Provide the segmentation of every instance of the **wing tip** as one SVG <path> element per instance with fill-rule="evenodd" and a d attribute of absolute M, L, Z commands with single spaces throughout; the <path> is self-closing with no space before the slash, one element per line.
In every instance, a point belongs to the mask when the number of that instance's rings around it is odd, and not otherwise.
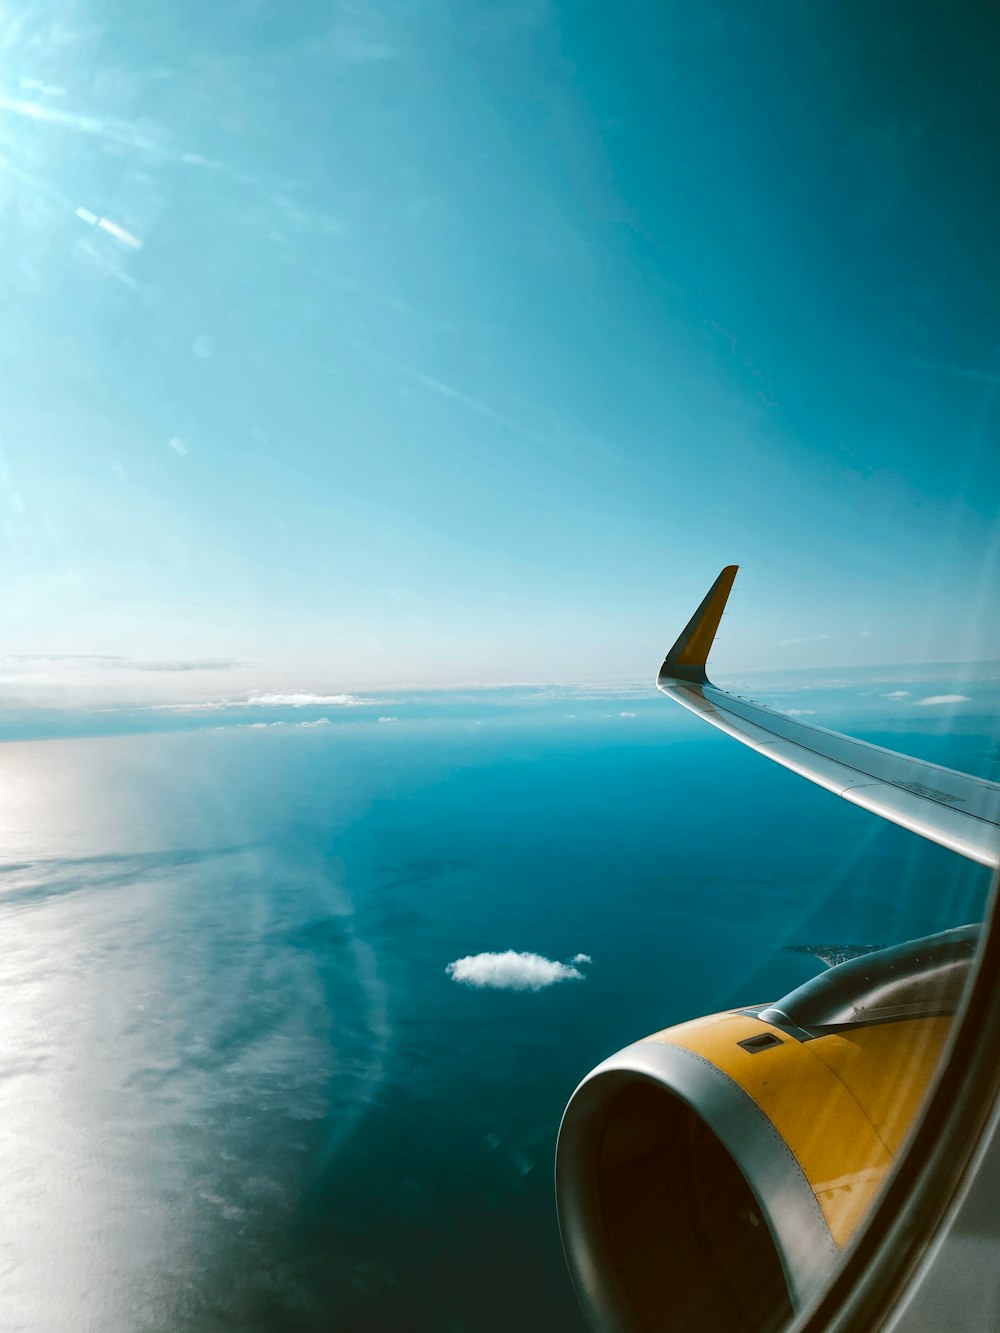
<path fill-rule="evenodd" d="M 678 680 L 704 683 L 707 679 L 706 668 L 708 655 L 713 645 L 739 566 L 731 563 L 723 568 L 692 617 L 664 659 L 657 678 L 657 686 Z"/>

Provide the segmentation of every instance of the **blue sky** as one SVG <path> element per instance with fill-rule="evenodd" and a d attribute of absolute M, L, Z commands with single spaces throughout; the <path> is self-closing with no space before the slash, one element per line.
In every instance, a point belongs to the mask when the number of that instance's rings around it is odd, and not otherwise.
<path fill-rule="evenodd" d="M 4 684 L 39 676 L 133 698 L 503 681 L 575 681 L 648 675 L 722 564 L 744 566 L 716 655 L 720 670 L 1000 658 L 997 406 L 1000 189 L 994 168 L 1000 109 L 994 66 L 1000 23 L 983 12 L 802 3 L 685 5 L 556 0 L 116 5 L 92 1 L 26 8 L 5 35 L 0 83 L 0 508 Z"/>

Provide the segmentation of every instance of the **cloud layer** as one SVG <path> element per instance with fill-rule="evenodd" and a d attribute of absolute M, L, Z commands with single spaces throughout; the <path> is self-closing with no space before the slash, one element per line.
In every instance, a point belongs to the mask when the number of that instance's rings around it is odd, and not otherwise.
<path fill-rule="evenodd" d="M 918 706 L 926 706 L 943 705 L 963 703 L 971 701 L 969 696 L 958 694 L 944 694 L 928 696 L 917 701 Z"/>
<path fill-rule="evenodd" d="M 313 721 L 305 721 L 294 723 L 283 720 L 278 720 L 271 722 L 238 723 L 236 727 L 251 729 L 268 729 L 292 727 L 303 729 L 331 726 L 330 719 L 322 717 Z"/>
<path fill-rule="evenodd" d="M 583 973 L 572 964 L 590 962 L 588 955 L 578 954 L 570 964 L 554 961 L 534 953 L 520 953 L 510 950 L 500 953 L 483 953 L 462 958 L 447 965 L 446 972 L 456 982 L 477 988 L 492 988 L 537 991 L 566 980 L 583 979 Z"/>
<path fill-rule="evenodd" d="M 19 671 L 55 666 L 74 671 L 111 671 L 183 673 L 225 671 L 242 667 L 246 664 L 236 659 L 223 658 L 150 660 L 116 655 L 46 653 L 48 654 L 12 654 L 0 659 L 0 672 Z"/>
<path fill-rule="evenodd" d="M 369 701 L 350 694 L 320 694 L 304 692 L 284 693 L 261 692 L 252 694 L 244 699 L 222 699 L 210 701 L 186 702 L 153 705 L 154 710 L 180 712 L 210 712 L 237 709 L 268 708 L 355 707 L 368 705 Z"/>

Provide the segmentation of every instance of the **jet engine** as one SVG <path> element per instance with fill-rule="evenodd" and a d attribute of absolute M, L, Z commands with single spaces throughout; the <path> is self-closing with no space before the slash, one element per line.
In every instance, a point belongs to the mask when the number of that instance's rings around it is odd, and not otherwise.
<path fill-rule="evenodd" d="M 832 967 L 775 1003 L 725 1012 L 675 1026 L 627 1047 L 598 1066 L 578 1087 L 565 1110 L 557 1147 L 556 1180 L 560 1227 L 570 1272 L 591 1327 L 601 1333 L 650 1333 L 663 1329 L 708 1333 L 753 1333 L 780 1328 L 819 1291 L 871 1205 L 905 1142 L 934 1076 L 973 962 L 979 931 L 969 926 L 853 957 Z"/>

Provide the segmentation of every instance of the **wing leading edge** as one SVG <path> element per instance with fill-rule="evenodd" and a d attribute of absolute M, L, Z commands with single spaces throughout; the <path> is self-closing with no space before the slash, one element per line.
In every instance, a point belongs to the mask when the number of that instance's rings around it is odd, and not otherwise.
<path fill-rule="evenodd" d="M 726 566 L 664 661 L 656 683 L 660 691 L 750 748 L 847 800 L 985 866 L 995 868 L 1000 864 L 1000 785 L 793 719 L 766 706 L 745 700 L 713 685 L 707 678 L 706 664 L 738 567 Z"/>

